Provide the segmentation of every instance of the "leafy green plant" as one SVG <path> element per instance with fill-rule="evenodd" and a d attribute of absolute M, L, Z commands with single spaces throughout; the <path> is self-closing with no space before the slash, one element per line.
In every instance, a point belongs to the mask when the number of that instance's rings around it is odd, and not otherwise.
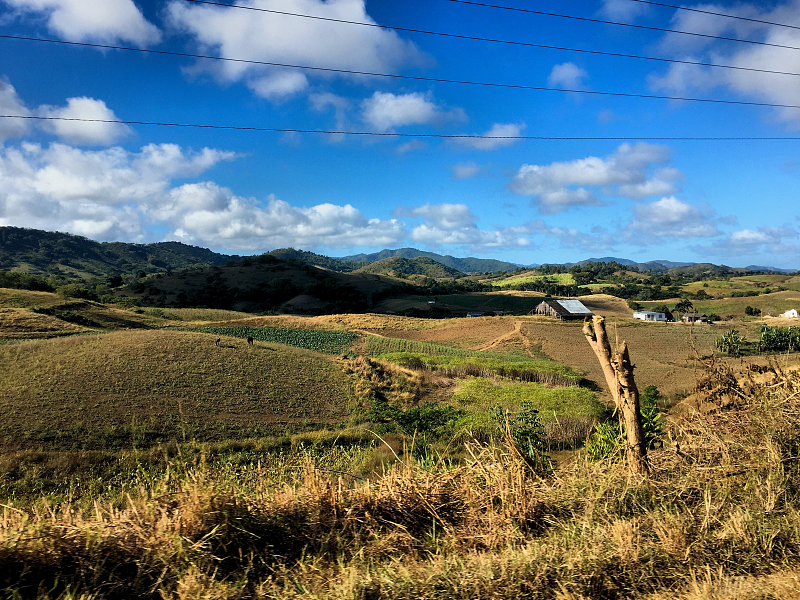
<path fill-rule="evenodd" d="M 513 413 L 496 404 L 491 409 L 492 418 L 506 434 L 531 467 L 538 471 L 550 470 L 551 464 L 547 449 L 544 428 L 539 417 L 539 413 L 533 406 L 531 402 L 523 401 L 519 413 Z"/>
<path fill-rule="evenodd" d="M 358 335 L 350 332 L 302 329 L 266 328 L 239 326 L 231 326 L 227 327 L 204 327 L 194 328 L 190 330 L 220 335 L 243 338 L 251 337 L 255 340 L 267 342 L 274 342 L 328 354 L 340 354 L 346 351 Z"/>
<path fill-rule="evenodd" d="M 586 443 L 587 456 L 592 460 L 619 458 L 624 454 L 624 430 L 616 418 L 602 423 L 598 423 Z M 646 445 L 648 449 L 652 449 L 659 444 L 664 432 L 661 420 L 661 412 L 658 406 L 658 401 L 661 397 L 661 393 L 655 385 L 649 385 L 640 396 L 640 409 Z"/>
<path fill-rule="evenodd" d="M 716 340 L 715 345 L 721 351 L 731 356 L 738 356 L 745 341 L 744 337 L 734 328 L 732 328 Z"/>

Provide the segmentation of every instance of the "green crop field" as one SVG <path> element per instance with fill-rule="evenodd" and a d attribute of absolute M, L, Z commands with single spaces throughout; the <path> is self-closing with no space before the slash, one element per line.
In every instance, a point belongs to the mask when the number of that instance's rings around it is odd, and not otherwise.
<path fill-rule="evenodd" d="M 494 285 L 500 287 L 506 287 L 530 283 L 540 283 L 545 281 L 554 283 L 560 285 L 576 285 L 575 279 L 571 273 L 557 273 L 548 275 L 536 274 L 524 274 L 516 275 L 500 280 L 490 282 Z"/>
<path fill-rule="evenodd" d="M 517 410 L 522 402 L 530 402 L 534 408 L 538 410 L 543 421 L 549 421 L 563 417 L 601 419 L 606 415 L 606 409 L 595 393 L 585 388 L 575 386 L 551 388 L 535 383 L 500 381 L 478 377 L 465 381 L 453 395 L 452 400 L 455 404 L 475 410 L 487 411 L 491 406 L 498 404 L 510 410 Z"/>
<path fill-rule="evenodd" d="M 221 336 L 227 336 L 241 338 L 251 337 L 257 341 L 278 343 L 328 354 L 340 354 L 346 351 L 357 338 L 357 334 L 349 332 L 303 329 L 266 328 L 239 326 L 218 327 L 211 326 L 195 328 L 194 330 Z"/>
<path fill-rule="evenodd" d="M 566 365 L 549 360 L 534 358 L 522 353 L 498 353 L 473 351 L 427 342 L 369 336 L 366 345 L 365 352 L 379 359 L 410 368 L 420 368 L 436 371 L 447 376 L 460 378 L 472 376 L 492 377 L 492 376 L 538 382 L 561 386 L 576 385 L 582 377 Z"/>

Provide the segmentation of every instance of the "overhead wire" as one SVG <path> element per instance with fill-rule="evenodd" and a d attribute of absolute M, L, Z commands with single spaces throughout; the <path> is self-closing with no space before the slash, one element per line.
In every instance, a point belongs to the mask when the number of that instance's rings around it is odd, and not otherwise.
<path fill-rule="evenodd" d="M 576 141 L 738 141 L 800 141 L 800 136 L 643 136 L 639 135 L 629 136 L 566 136 L 524 135 L 442 134 L 432 133 L 412 133 L 306 129 L 191 123 L 113 119 L 106 119 L 28 115 L 0 114 L 0 118 L 113 124 L 205 129 L 262 132 L 314 134 L 394 138 L 426 138 L 452 140 L 491 140 Z"/>
<path fill-rule="evenodd" d="M 30 41 L 128 51 L 184 57 L 284 67 L 336 72 L 352 74 L 446 82 L 505 87 L 528 87 L 522 85 L 442 79 L 403 75 L 356 71 L 352 70 L 289 64 L 251 59 L 235 58 L 184 52 L 150 49 L 117 45 L 72 41 L 21 35 L 0 34 L 0 39 Z M 606 56 L 618 58 L 634 59 L 715 68 L 719 68 L 778 75 L 800 76 L 800 72 L 783 71 L 684 59 L 678 59 L 612 52 L 533 43 L 495 40 L 499 43 L 522 45 L 536 48 Z"/>
<path fill-rule="evenodd" d="M 470 0 L 446 0 L 485 7 L 581 21 L 670 33 L 720 40 L 794 50 L 800 50 L 800 46 L 793 46 L 768 42 L 678 30 L 638 24 L 628 23 L 550 12 L 478 2 Z M 504 40 L 410 28 L 358 21 L 319 16 L 267 8 L 236 5 L 210 0 L 183 0 L 191 3 L 262 12 L 332 22 L 379 28 L 391 29 L 408 32 L 450 37 L 488 42 L 522 45 L 532 45 L 525 42 Z"/>
<path fill-rule="evenodd" d="M 706 9 L 702 9 L 671 4 L 660 2 L 653 0 L 629 0 L 643 4 L 653 5 L 670 8 L 678 10 L 722 17 L 772 26 L 795 29 L 800 31 L 800 25 L 796 25 L 771 21 L 750 17 L 719 12 Z"/>
<path fill-rule="evenodd" d="M 800 108 L 800 105 L 724 99 L 608 91 L 573 88 L 563 88 L 494 82 L 477 81 L 396 74 L 391 74 L 324 67 L 235 58 L 153 49 L 148 49 L 96 43 L 68 41 L 44 38 L 0 34 L 0 39 L 8 39 L 43 42 L 68 45 L 139 52 L 163 55 L 214 60 L 308 70 L 367 76 L 402 79 L 431 82 L 538 91 L 633 98 L 707 103 L 793 109 Z M 780 73 L 780 74 L 800 76 L 800 73 Z"/>

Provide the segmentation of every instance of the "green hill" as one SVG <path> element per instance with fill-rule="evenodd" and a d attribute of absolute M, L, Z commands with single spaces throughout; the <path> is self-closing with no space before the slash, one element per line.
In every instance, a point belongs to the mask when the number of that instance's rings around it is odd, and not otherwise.
<path fill-rule="evenodd" d="M 32 341 L 0 346 L 0 363 L 4 375 L 0 380 L 0 408 L 4 416 L 0 428 L 0 442 L 5 447 L 39 447 L 69 449 L 140 445 L 173 439 L 225 439 L 245 436 L 281 433 L 287 429 L 340 423 L 346 419 L 352 396 L 349 381 L 333 358 L 306 350 L 261 341 L 251 347 L 242 339 L 224 337 L 219 347 L 215 343 L 217 335 L 178 331 L 152 330 L 148 331 L 123 331 L 97 335 Z"/>
<path fill-rule="evenodd" d="M 118 242 L 97 242 L 84 237 L 69 234 L 13 227 L 0 227 L 0 269 L 21 271 L 37 275 L 65 277 L 69 279 L 85 279 L 141 271 L 148 273 L 163 272 L 197 266 L 224 265 L 232 257 L 215 253 L 209 250 L 176 242 L 165 242 L 149 244 L 134 244 Z"/>
<path fill-rule="evenodd" d="M 271 250 L 267 254 L 283 260 L 292 260 L 322 267 L 333 271 L 342 272 L 351 272 L 365 265 L 361 262 L 347 261 L 329 257 L 311 252 L 289 248 Z"/>
<path fill-rule="evenodd" d="M 419 288 L 379 275 L 334 272 L 301 262 L 280 259 L 268 254 L 257 257 L 247 257 L 220 267 L 216 266 L 148 277 L 140 280 L 122 290 L 123 294 L 138 297 L 144 305 L 167 307 L 201 307 L 240 310 L 251 312 L 278 311 L 313 314 L 366 311 L 388 296 L 419 292 Z"/>
<path fill-rule="evenodd" d="M 396 257 L 391 257 L 367 264 L 356 271 L 358 273 L 378 274 L 396 277 L 419 275 L 436 279 L 445 278 L 461 278 L 465 274 L 427 257 L 406 258 Z"/>
<path fill-rule="evenodd" d="M 403 248 L 392 250 L 387 249 L 376 253 L 368 254 L 361 254 L 343 257 L 339 260 L 355 262 L 376 262 L 391 257 L 409 258 L 426 257 L 462 273 L 478 273 L 512 271 L 518 269 L 519 265 L 499 260 L 474 258 L 475 257 L 460 258 L 423 251 L 411 248 Z"/>

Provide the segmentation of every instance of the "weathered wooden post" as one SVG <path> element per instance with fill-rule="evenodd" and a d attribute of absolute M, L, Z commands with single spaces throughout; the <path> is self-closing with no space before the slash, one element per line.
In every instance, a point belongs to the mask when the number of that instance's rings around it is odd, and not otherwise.
<path fill-rule="evenodd" d="M 620 425 L 624 428 L 626 435 L 626 458 L 631 471 L 640 475 L 647 475 L 649 471 L 646 454 L 647 448 L 642 424 L 638 389 L 635 383 L 633 372 L 634 367 L 631 363 L 626 342 L 623 341 L 619 348 L 612 352 L 605 329 L 604 316 L 594 315 L 592 321 L 585 320 L 583 331 L 599 361 L 619 414 Z"/>

